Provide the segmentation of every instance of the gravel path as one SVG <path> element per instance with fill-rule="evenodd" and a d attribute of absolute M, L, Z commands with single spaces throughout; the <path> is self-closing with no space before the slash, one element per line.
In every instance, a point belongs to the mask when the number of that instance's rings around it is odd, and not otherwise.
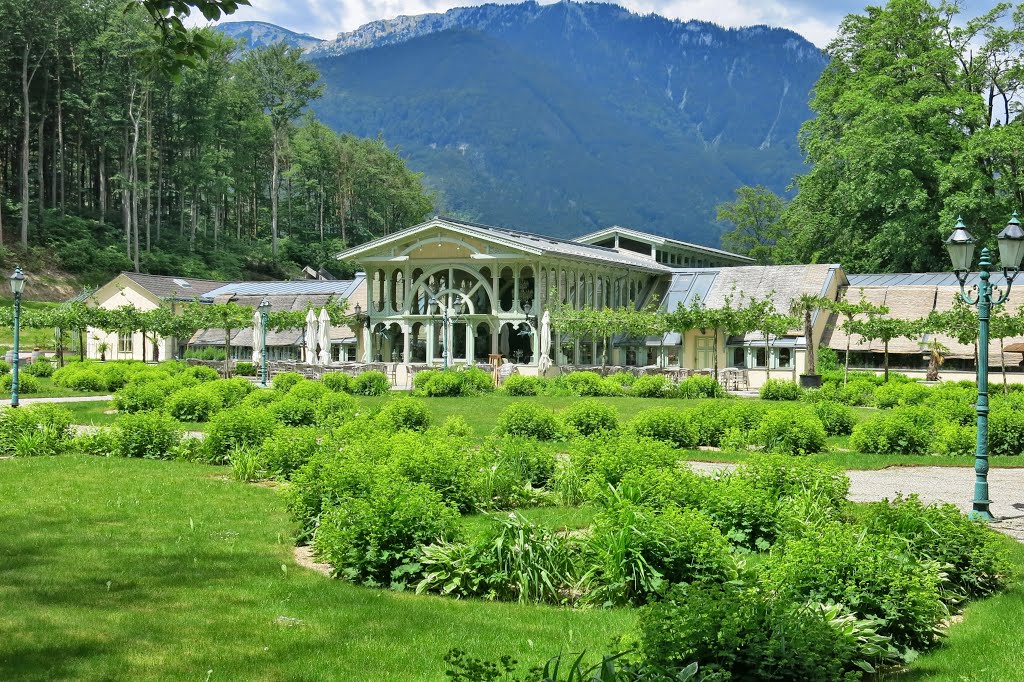
<path fill-rule="evenodd" d="M 41 403 L 67 403 L 112 401 L 113 395 L 101 395 L 99 396 L 84 396 L 60 397 L 19 398 L 19 405 L 27 405 Z M 8 406 L 10 403 L 10 398 L 0 400 L 0 406 Z"/>
<path fill-rule="evenodd" d="M 857 503 L 893 498 L 897 493 L 918 494 L 924 502 L 947 502 L 955 504 L 967 513 L 972 509 L 974 467 L 945 467 L 923 466 L 919 467 L 890 467 L 885 469 L 868 471 L 858 470 L 847 471 L 851 484 L 849 498 Z M 989 482 L 992 514 L 1000 521 L 991 526 L 1024 543 L 1024 469 L 992 468 L 989 474 Z M 735 465 L 718 463 L 692 462 L 691 466 L 698 471 L 710 473 L 719 470 L 731 470 Z"/>

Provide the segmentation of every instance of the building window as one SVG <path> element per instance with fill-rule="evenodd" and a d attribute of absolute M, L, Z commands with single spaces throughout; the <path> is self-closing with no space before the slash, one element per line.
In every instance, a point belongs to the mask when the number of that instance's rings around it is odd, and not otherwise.
<path fill-rule="evenodd" d="M 792 367 L 792 349 L 788 348 L 780 348 L 777 352 L 777 367 L 787 369 Z"/>
<path fill-rule="evenodd" d="M 732 353 L 732 364 L 734 367 L 741 368 L 745 367 L 746 363 L 745 356 L 745 349 L 742 347 L 734 347 Z"/>
<path fill-rule="evenodd" d="M 766 360 L 767 358 L 767 349 L 763 348 L 756 348 L 753 355 L 754 357 L 754 367 L 761 368 L 765 368 L 767 364 Z"/>
<path fill-rule="evenodd" d="M 118 344 L 118 352 L 122 354 L 129 354 L 133 353 L 133 335 L 125 335 L 123 336 L 119 335 Z"/>

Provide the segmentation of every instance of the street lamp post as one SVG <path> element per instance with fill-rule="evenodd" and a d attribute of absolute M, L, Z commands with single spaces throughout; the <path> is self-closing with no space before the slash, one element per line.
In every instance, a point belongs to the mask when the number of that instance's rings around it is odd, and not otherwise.
<path fill-rule="evenodd" d="M 440 305 L 442 309 L 441 322 L 442 320 L 442 344 L 443 368 L 447 369 L 449 365 L 449 358 L 450 350 L 448 341 L 451 325 L 462 317 L 464 309 L 465 303 L 461 294 L 456 294 L 456 300 L 452 308 L 449 308 L 447 301 L 441 303 L 435 294 L 429 301 L 431 308 Z M 454 315 L 450 314 L 453 310 Z"/>
<path fill-rule="evenodd" d="M 988 478 L 988 416 L 989 412 L 988 379 L 989 323 L 992 307 L 1005 303 L 1024 256 L 1024 235 L 1016 211 L 1009 222 L 997 237 L 1001 266 L 1007 284 L 1004 292 L 995 291 L 990 281 L 991 254 L 987 247 L 981 250 L 979 265 L 979 281 L 975 295 L 968 293 L 965 287 L 971 268 L 976 241 L 960 218 L 954 231 L 945 244 L 953 265 L 954 272 L 960 285 L 961 297 L 965 303 L 978 308 L 979 328 L 977 380 L 978 394 L 976 406 L 977 418 L 977 431 L 973 509 L 970 516 L 985 521 L 994 521 L 990 506 Z"/>
<path fill-rule="evenodd" d="M 261 386 L 266 389 L 268 378 L 267 347 L 267 333 L 268 317 L 271 305 L 268 297 L 264 297 L 257 308 L 260 317 L 261 349 Z"/>
<path fill-rule="evenodd" d="M 21 298 L 26 281 L 20 266 L 16 266 L 16 271 L 10 276 L 10 285 L 14 300 L 13 335 L 13 343 L 11 397 L 11 407 L 19 407 L 19 368 L 20 352 L 19 343 Z"/>

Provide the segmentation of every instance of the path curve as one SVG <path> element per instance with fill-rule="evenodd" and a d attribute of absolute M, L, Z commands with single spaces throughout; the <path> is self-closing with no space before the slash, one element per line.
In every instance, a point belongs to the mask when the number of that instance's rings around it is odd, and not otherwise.
<path fill-rule="evenodd" d="M 906 495 L 917 493 L 924 502 L 945 502 L 954 504 L 965 512 L 971 511 L 975 476 L 973 467 L 896 466 L 878 470 L 850 470 L 846 472 L 851 482 L 849 499 L 856 502 L 868 502 L 894 498 L 899 492 Z M 999 520 L 991 526 L 1024 543 L 1024 468 L 992 468 L 988 474 L 992 513 Z M 698 471 L 732 470 L 735 465 L 719 463 L 691 462 L 691 466 Z"/>
<path fill-rule="evenodd" d="M 86 396 L 48 397 L 26 398 L 19 398 L 19 406 L 43 403 L 68 403 L 113 401 L 113 395 L 88 395 Z M 0 406 L 10 406 L 10 398 L 0 400 Z"/>

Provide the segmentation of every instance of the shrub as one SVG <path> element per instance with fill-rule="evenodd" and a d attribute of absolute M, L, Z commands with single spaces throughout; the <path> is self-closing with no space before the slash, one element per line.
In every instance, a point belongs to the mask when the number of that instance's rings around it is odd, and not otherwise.
<path fill-rule="evenodd" d="M 15 408 L 6 407 L 0 408 L 0 456 L 52 455 L 59 454 L 61 450 L 69 444 L 73 435 L 73 416 L 67 409 L 57 404 L 38 404 Z"/>
<path fill-rule="evenodd" d="M 671 445 L 663 442 L 640 438 L 632 434 L 611 434 L 603 437 L 573 440 L 569 452 L 570 459 L 580 467 L 588 481 L 589 492 L 592 496 L 603 495 L 609 486 L 616 486 L 629 471 L 640 471 L 674 466 L 679 460 L 679 455 Z"/>
<path fill-rule="evenodd" d="M 321 377 L 321 382 L 329 391 L 336 392 L 346 392 L 350 390 L 351 378 L 346 374 L 342 372 L 326 372 Z"/>
<path fill-rule="evenodd" d="M 678 670 L 696 661 L 702 680 L 802 680 L 808 682 L 856 681 L 864 668 L 898 661 L 886 638 L 877 635 L 873 623 L 851 617 L 841 606 L 824 607 L 781 599 L 766 591 L 731 583 L 706 585 L 676 585 L 663 599 L 640 613 L 640 650 L 647 663 L 663 669 Z"/>
<path fill-rule="evenodd" d="M 313 402 L 301 398 L 289 393 L 289 394 L 269 405 L 270 414 L 280 423 L 287 426 L 301 426 L 312 425 L 315 421 L 316 408 Z"/>
<path fill-rule="evenodd" d="M 248 380 L 241 378 L 232 378 L 230 379 L 221 379 L 204 384 L 201 390 L 215 396 L 223 408 L 231 408 L 240 405 L 245 397 L 255 390 L 255 386 Z"/>
<path fill-rule="evenodd" d="M 351 392 L 358 395 L 371 396 L 376 396 L 387 395 L 391 389 L 391 382 L 387 375 L 382 372 L 376 371 L 365 371 L 354 378 L 351 383 Z"/>
<path fill-rule="evenodd" d="M 763 568 L 762 577 L 765 588 L 793 601 L 808 600 L 823 603 L 843 603 L 861 618 L 875 618 L 881 621 L 879 633 L 891 637 L 897 648 L 924 651 L 935 644 L 935 628 L 947 612 L 941 600 L 939 588 L 942 580 L 938 564 L 921 562 L 907 555 L 907 543 L 890 536 L 865 534 L 863 528 L 835 523 L 829 523 L 815 529 L 807 537 L 787 540 L 783 551 L 774 551 Z"/>
<path fill-rule="evenodd" d="M 895 536 L 906 542 L 911 553 L 918 559 L 937 562 L 955 589 L 956 597 L 976 598 L 994 593 L 1002 587 L 1009 569 L 1005 555 L 995 534 L 981 522 L 968 519 L 952 504 L 925 504 L 915 495 L 867 504 L 859 518 L 871 533 L 886 536 Z M 957 598 L 946 600 L 956 604 Z"/>
<path fill-rule="evenodd" d="M 672 385 L 666 376 L 658 375 L 648 375 L 637 378 L 629 390 L 630 395 L 647 398 L 657 398 L 666 397 L 670 395 L 672 391 Z"/>
<path fill-rule="evenodd" d="M 559 377 L 555 380 L 558 385 L 566 390 L 571 394 L 576 396 L 589 397 L 605 395 L 606 391 L 605 384 L 600 376 L 596 372 L 582 371 L 576 371 Z"/>
<path fill-rule="evenodd" d="M 38 378 L 48 378 L 52 376 L 54 372 L 54 364 L 49 360 L 44 358 L 40 358 L 25 367 L 25 373 Z"/>
<path fill-rule="evenodd" d="M 219 372 L 215 369 L 211 367 L 202 365 L 196 365 L 187 368 L 184 372 L 184 376 L 189 376 L 194 378 L 200 382 L 207 382 L 214 381 L 220 378 Z"/>
<path fill-rule="evenodd" d="M 241 403 L 242 406 L 257 407 L 265 407 L 270 405 L 278 400 L 282 397 L 278 392 L 272 389 L 256 389 L 244 397 Z"/>
<path fill-rule="evenodd" d="M 490 374 L 478 368 L 472 367 L 464 369 L 428 370 L 417 373 L 414 378 L 414 394 L 423 396 L 446 397 L 470 396 L 494 390 L 493 381 Z"/>
<path fill-rule="evenodd" d="M 129 413 L 162 409 L 167 397 L 183 387 L 173 379 L 165 378 L 159 381 L 131 382 L 114 393 L 114 405 L 119 411 Z"/>
<path fill-rule="evenodd" d="M 231 475 L 233 479 L 240 482 L 249 482 L 258 481 L 266 475 L 260 451 L 255 448 L 241 448 L 231 451 L 230 458 Z"/>
<path fill-rule="evenodd" d="M 514 374 L 506 378 L 502 386 L 502 390 L 508 394 L 514 396 L 533 396 L 540 395 L 543 389 L 543 379 L 536 377 Z"/>
<path fill-rule="evenodd" d="M 754 442 L 764 447 L 766 451 L 775 453 L 799 455 L 821 452 L 826 446 L 826 433 L 821 421 L 812 413 L 801 409 L 787 409 L 785 410 L 773 410 L 767 413 L 753 435 Z"/>
<path fill-rule="evenodd" d="M 1001 403 L 997 409 L 992 410 L 989 417 L 989 447 L 991 455 L 1016 456 L 1024 452 L 1024 410 L 1016 409 Z"/>
<path fill-rule="evenodd" d="M 696 431 L 685 412 L 676 408 L 655 408 L 638 412 L 628 424 L 628 430 L 643 438 L 647 438 L 669 443 L 678 448 L 694 448 L 697 443 L 697 436 Z"/>
<path fill-rule="evenodd" d="M 478 468 L 477 459 L 469 442 L 461 439 L 452 439 L 438 432 L 422 433 L 406 430 L 392 436 L 390 445 L 391 453 L 387 460 L 387 468 L 414 483 L 425 483 L 441 495 L 445 502 L 450 503 L 462 510 L 470 509 L 475 499 L 474 490 L 474 475 Z"/>
<path fill-rule="evenodd" d="M 764 400 L 783 401 L 794 401 L 800 399 L 802 391 L 798 385 L 792 381 L 777 379 L 768 379 L 759 390 L 759 397 Z"/>
<path fill-rule="evenodd" d="M 257 369 L 256 365 L 250 362 L 237 362 L 235 366 L 235 373 L 241 377 L 255 377 L 257 374 Z"/>
<path fill-rule="evenodd" d="M 477 367 L 468 367 L 462 372 L 463 376 L 464 391 L 466 395 L 493 392 L 495 389 L 493 378 L 491 374 Z"/>
<path fill-rule="evenodd" d="M 128 362 L 111 362 L 100 365 L 98 370 L 101 377 L 103 386 L 106 390 L 115 391 L 125 386 L 136 372 L 141 368 L 145 367 L 144 363 Z"/>
<path fill-rule="evenodd" d="M 930 389 L 916 382 L 890 382 L 877 387 L 874 392 L 874 400 L 877 407 L 882 408 L 890 408 L 908 405 L 917 405 L 923 403 L 930 393 Z"/>
<path fill-rule="evenodd" d="M 167 397 L 164 406 L 168 413 L 175 419 L 185 422 L 207 422 L 221 407 L 220 398 L 212 392 L 198 388 L 185 388 L 179 390 Z"/>
<path fill-rule="evenodd" d="M 448 416 L 441 426 L 441 430 L 448 436 L 458 438 L 471 436 L 474 431 L 466 419 L 460 414 Z"/>
<path fill-rule="evenodd" d="M 83 455 L 108 457 L 117 454 L 117 440 L 115 430 L 111 429 L 100 429 L 93 432 L 80 433 L 72 439 L 69 447 L 72 452 Z"/>
<path fill-rule="evenodd" d="M 221 411 L 213 417 L 206 431 L 205 446 L 214 461 L 227 462 L 232 450 L 244 447 L 259 447 L 273 432 L 276 427 L 274 418 L 267 408 L 238 407 Z"/>
<path fill-rule="evenodd" d="M 281 372 L 272 377 L 271 382 L 274 389 L 281 393 L 288 393 L 295 385 L 306 380 L 299 372 Z"/>
<path fill-rule="evenodd" d="M 345 499 L 325 511 L 313 540 L 316 556 L 331 565 L 336 576 L 354 582 L 371 585 L 403 584 L 411 577 L 419 558 L 419 547 L 454 537 L 458 526 L 458 511 L 445 503 L 437 492 L 425 485 L 412 483 L 400 477 L 378 479 L 364 497 Z"/>
<path fill-rule="evenodd" d="M 821 401 L 813 404 L 813 412 L 821 422 L 827 435 L 831 436 L 848 435 L 852 432 L 855 420 L 853 412 L 848 406 L 832 401 Z"/>
<path fill-rule="evenodd" d="M 425 431 L 430 425 L 430 415 L 424 403 L 416 398 L 406 396 L 392 399 L 387 402 L 378 413 L 375 419 L 379 425 L 393 432 L 402 430 Z"/>
<path fill-rule="evenodd" d="M 604 432 L 614 432 L 618 430 L 618 415 L 614 407 L 607 405 L 596 400 L 591 399 L 575 402 L 561 414 L 563 423 L 570 429 L 579 435 L 588 436 Z"/>
<path fill-rule="evenodd" d="M 348 394 L 331 392 L 322 396 L 316 404 L 315 409 L 315 425 L 324 428 L 335 428 L 356 415 L 358 408 L 358 403 L 356 399 Z"/>
<path fill-rule="evenodd" d="M 688 399 L 709 398 L 721 398 L 727 396 L 724 390 L 714 377 L 698 375 L 688 378 L 678 383 L 675 389 L 676 397 Z"/>
<path fill-rule="evenodd" d="M 307 400 L 313 403 L 317 402 L 321 397 L 329 392 L 329 389 L 320 382 L 306 380 L 296 383 L 288 392 L 289 395 L 300 399 Z"/>
<path fill-rule="evenodd" d="M 289 486 L 284 489 L 286 505 L 293 519 L 300 524 L 299 541 L 308 540 L 318 525 L 323 510 L 340 503 L 344 498 L 364 496 L 374 483 L 388 474 L 375 462 L 361 456 L 361 453 L 340 449 L 333 444 L 325 442 L 305 464 L 292 473 Z"/>
<path fill-rule="evenodd" d="M 269 477 L 287 479 L 316 453 L 319 446 L 318 433 L 316 429 L 307 427 L 296 428 L 278 427 L 261 445 L 258 452 L 260 465 Z"/>
<path fill-rule="evenodd" d="M 875 381 L 866 379 L 848 380 L 847 385 L 841 388 L 839 394 L 841 402 L 854 406 L 865 406 L 873 404 L 875 390 L 878 385 Z"/>
<path fill-rule="evenodd" d="M 38 393 L 41 389 L 41 385 L 39 381 L 35 376 L 19 371 L 19 394 L 29 394 Z M 12 373 L 0 377 L 0 386 L 4 392 L 10 393 L 12 389 L 13 377 Z"/>
<path fill-rule="evenodd" d="M 810 495 L 827 505 L 837 509 L 844 504 L 849 491 L 850 481 L 843 470 L 834 465 L 781 455 L 757 454 L 738 467 L 734 476 L 742 477 L 756 488 L 778 499 L 790 499 L 803 494 Z"/>
<path fill-rule="evenodd" d="M 11 365 L 5 361 L 0 360 L 0 376 L 8 374 L 11 372 Z"/>
<path fill-rule="evenodd" d="M 613 605 L 645 603 L 651 595 L 660 591 L 666 583 L 690 582 L 707 583 L 727 580 L 736 577 L 736 568 L 725 539 L 702 512 L 692 509 L 682 510 L 672 505 L 658 512 L 626 503 L 619 504 L 598 516 L 592 532 L 585 541 L 586 564 L 590 567 L 580 581 L 586 591 L 585 600 L 593 604 Z"/>
<path fill-rule="evenodd" d="M 927 453 L 932 439 L 933 416 L 925 407 L 899 407 L 878 414 L 854 427 L 851 440 L 853 447 L 862 452 L 869 453 L 915 455 Z"/>
<path fill-rule="evenodd" d="M 517 402 L 510 405 L 499 414 L 495 430 L 498 435 L 522 436 L 544 441 L 557 439 L 561 434 L 561 426 L 557 417 L 551 410 L 542 406 L 527 402 Z"/>
<path fill-rule="evenodd" d="M 932 449 L 935 454 L 962 457 L 969 457 L 975 455 L 977 442 L 976 433 L 976 427 L 963 425 L 956 423 L 938 423 Z"/>
<path fill-rule="evenodd" d="M 532 439 L 515 436 L 488 437 L 481 447 L 482 465 L 500 469 L 506 468 L 520 485 L 526 484 L 544 487 L 551 479 L 556 465 L 555 449 L 557 445 L 539 443 Z"/>
<path fill-rule="evenodd" d="M 687 413 L 694 428 L 698 445 L 717 446 L 722 445 L 722 440 L 727 431 L 734 437 L 738 434 L 747 437 L 758 427 L 767 411 L 763 404 L 752 401 L 738 400 L 736 401 L 706 401 Z"/>
<path fill-rule="evenodd" d="M 130 457 L 154 459 L 166 459 L 169 452 L 181 439 L 180 426 L 168 413 L 157 411 L 142 412 L 120 415 L 115 422 L 115 455 L 122 457 Z"/>

